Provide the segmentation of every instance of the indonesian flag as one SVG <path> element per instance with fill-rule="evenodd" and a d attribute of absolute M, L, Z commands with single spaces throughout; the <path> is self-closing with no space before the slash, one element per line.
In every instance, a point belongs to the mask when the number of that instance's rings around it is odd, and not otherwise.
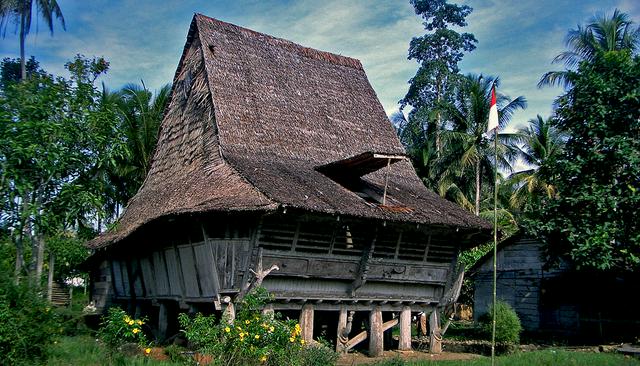
<path fill-rule="evenodd" d="M 489 115 L 487 131 L 488 134 L 498 127 L 498 112 L 497 108 L 496 99 L 495 87 L 496 86 L 492 87 L 491 96 L 491 101 Z"/>

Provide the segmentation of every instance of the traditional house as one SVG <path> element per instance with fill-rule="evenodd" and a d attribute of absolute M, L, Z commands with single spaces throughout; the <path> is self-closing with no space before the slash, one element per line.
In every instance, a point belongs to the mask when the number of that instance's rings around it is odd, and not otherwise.
<path fill-rule="evenodd" d="M 269 308 L 300 315 L 304 337 L 309 341 L 323 329 L 335 337 L 338 349 L 347 349 L 368 336 L 371 355 L 381 353 L 383 331 L 401 322 L 401 348 L 410 348 L 410 314 L 431 311 L 447 297 L 446 288 L 457 282 L 456 261 L 458 251 L 488 237 L 491 225 L 427 190 L 418 178 L 359 61 L 355 59 L 312 49 L 201 15 L 193 17 L 181 60 L 174 78 L 172 96 L 160 129 L 159 139 L 148 176 L 136 196 L 130 202 L 116 228 L 89 243 L 95 251 L 92 296 L 100 308 L 111 302 L 125 303 L 156 318 L 163 333 L 170 331 L 177 311 L 213 311 L 231 307 L 251 284 L 259 282 L 275 296 Z M 349 331 L 355 322 L 365 322 L 367 331 L 350 338 Z"/>
<path fill-rule="evenodd" d="M 580 342 L 633 339 L 638 333 L 640 318 L 636 310 L 637 304 L 625 298 L 628 294 L 640 292 L 640 279 L 638 274 L 624 274 L 608 272 L 592 272 L 578 271 L 565 262 L 552 266 L 547 265 L 542 242 L 523 233 L 519 233 L 499 243 L 497 250 L 497 298 L 511 305 L 520 318 L 523 328 L 531 334 L 539 333 L 549 336 L 557 335 L 564 341 L 571 339 Z M 493 285 L 493 252 L 489 252 L 468 271 L 474 282 L 474 316 L 475 320 L 487 312 L 492 301 Z"/>

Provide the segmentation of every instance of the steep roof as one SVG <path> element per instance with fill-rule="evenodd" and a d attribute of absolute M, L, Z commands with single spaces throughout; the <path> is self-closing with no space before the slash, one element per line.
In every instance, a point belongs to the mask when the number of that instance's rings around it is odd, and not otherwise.
<path fill-rule="evenodd" d="M 317 50 L 197 14 L 193 19 L 182 57 L 174 78 L 172 96 L 160 129 L 158 144 L 148 176 L 138 193 L 130 202 L 116 229 L 97 238 L 89 245 L 100 247 L 122 239 L 146 223 L 163 216 L 190 212 L 268 210 L 286 206 L 312 211 L 474 229 L 488 229 L 489 224 L 426 189 L 405 157 L 405 152 L 358 60 Z M 363 189 L 378 194 L 383 191 L 388 176 L 386 205 L 372 203 L 353 190 Z"/>

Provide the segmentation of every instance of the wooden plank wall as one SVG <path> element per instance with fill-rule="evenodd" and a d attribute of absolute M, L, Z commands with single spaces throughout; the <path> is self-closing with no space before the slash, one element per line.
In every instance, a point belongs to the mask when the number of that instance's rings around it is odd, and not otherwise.
<path fill-rule="evenodd" d="M 518 240 L 512 244 L 501 248 L 497 254 L 497 297 L 511 305 L 518 314 L 524 328 L 528 330 L 537 330 L 541 327 L 540 300 L 541 283 L 543 279 L 560 273 L 563 269 L 545 270 L 542 255 L 543 243 L 526 237 Z M 487 312 L 492 301 L 493 281 L 493 258 L 491 257 L 478 267 L 478 271 L 474 278 L 474 318 L 476 322 L 480 316 Z M 575 318 L 575 315 L 565 314 L 565 317 Z"/>
<path fill-rule="evenodd" d="M 115 259 L 111 261 L 110 266 L 115 296 L 121 298 L 132 298 L 132 283 L 136 298 L 147 299 L 170 299 L 186 301 L 199 301 L 207 299 L 217 298 L 220 293 L 239 291 L 243 276 L 247 270 L 251 247 L 250 238 L 214 239 L 209 237 L 205 241 L 178 245 L 173 245 L 158 249 L 145 256 L 130 258 L 126 260 Z"/>

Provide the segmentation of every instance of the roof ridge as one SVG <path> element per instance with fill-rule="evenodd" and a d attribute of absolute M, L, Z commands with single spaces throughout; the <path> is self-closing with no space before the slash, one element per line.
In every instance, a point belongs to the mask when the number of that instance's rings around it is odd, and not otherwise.
<path fill-rule="evenodd" d="M 309 47 L 304 46 L 283 38 L 276 37 L 249 29 L 232 23 L 222 21 L 197 12 L 194 17 L 205 21 L 212 22 L 224 27 L 237 30 L 245 36 L 258 37 L 262 38 L 271 45 L 289 50 L 297 53 L 302 56 L 338 65 L 349 67 L 356 69 L 363 70 L 362 63 L 357 59 Z"/>

